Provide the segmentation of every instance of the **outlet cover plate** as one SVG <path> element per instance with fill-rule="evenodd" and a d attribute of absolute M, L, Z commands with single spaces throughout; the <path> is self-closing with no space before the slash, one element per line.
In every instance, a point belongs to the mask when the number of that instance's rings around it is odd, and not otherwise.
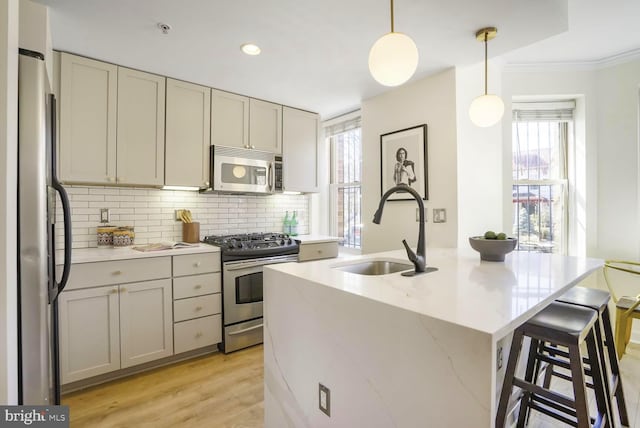
<path fill-rule="evenodd" d="M 438 208 L 440 209 L 433 209 L 433 223 L 445 223 L 446 221 L 446 209 L 442 208 Z"/>
<path fill-rule="evenodd" d="M 110 219 L 110 210 L 107 208 L 102 208 L 104 209 L 100 209 L 100 222 L 103 223 L 109 223 Z"/>
<path fill-rule="evenodd" d="M 330 417 L 330 389 L 325 386 L 319 383 L 319 409 L 328 416 Z"/>

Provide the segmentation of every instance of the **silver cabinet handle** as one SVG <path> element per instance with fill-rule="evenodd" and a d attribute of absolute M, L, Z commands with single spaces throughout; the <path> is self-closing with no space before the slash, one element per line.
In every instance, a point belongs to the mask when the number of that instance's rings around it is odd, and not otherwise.
<path fill-rule="evenodd" d="M 263 327 L 264 324 L 261 324 L 254 326 L 244 329 L 232 332 L 229 333 L 229 336 L 237 335 L 241 334 L 254 330 L 258 329 Z"/>
<path fill-rule="evenodd" d="M 197 306 L 195 309 L 195 311 L 201 311 L 203 308 L 201 306 Z"/>
<path fill-rule="evenodd" d="M 109 177 L 111 176 L 107 177 L 106 176 L 106 180 L 109 182 L 113 182 L 114 181 L 114 177 Z"/>
<path fill-rule="evenodd" d="M 197 290 L 201 289 L 202 287 L 202 285 L 196 285 L 193 287 Z"/>
<path fill-rule="evenodd" d="M 117 294 L 118 292 L 118 288 L 116 288 L 118 287 L 114 288 L 111 290 L 111 294 Z"/>
<path fill-rule="evenodd" d="M 209 181 L 205 181 L 204 184 L 204 186 L 209 186 L 210 184 L 210 182 Z"/>
<path fill-rule="evenodd" d="M 255 149 L 255 145 L 251 145 L 250 147 L 251 149 Z"/>
<path fill-rule="evenodd" d="M 195 338 L 199 338 L 202 337 L 203 334 L 201 332 L 197 332 L 195 336 Z"/>
<path fill-rule="evenodd" d="M 120 290 L 122 292 L 126 292 L 127 290 L 127 288 L 123 287 L 121 287 Z"/>
<path fill-rule="evenodd" d="M 201 262 L 199 261 L 194 263 L 194 267 L 199 267 L 201 266 Z"/>
<path fill-rule="evenodd" d="M 113 275 L 121 275 L 122 273 L 122 271 L 118 270 L 117 270 L 113 272 Z"/>

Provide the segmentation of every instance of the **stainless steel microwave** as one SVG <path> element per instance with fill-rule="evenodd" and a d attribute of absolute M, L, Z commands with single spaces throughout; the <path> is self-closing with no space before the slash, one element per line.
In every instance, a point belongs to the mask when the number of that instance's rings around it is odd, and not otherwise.
<path fill-rule="evenodd" d="M 269 152 L 222 146 L 210 146 L 210 188 L 202 190 L 206 192 L 264 194 L 279 193 L 283 191 L 282 174 L 282 156 Z"/>

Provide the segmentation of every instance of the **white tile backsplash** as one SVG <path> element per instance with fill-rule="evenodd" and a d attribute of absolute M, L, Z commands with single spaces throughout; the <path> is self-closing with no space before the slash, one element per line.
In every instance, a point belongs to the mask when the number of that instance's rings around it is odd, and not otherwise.
<path fill-rule="evenodd" d="M 119 226 L 134 226 L 136 234 L 135 244 L 145 244 L 167 240 L 182 241 L 182 223 L 174 220 L 174 212 L 178 209 L 187 209 L 191 210 L 194 221 L 200 222 L 200 236 L 240 233 L 263 232 L 282 232 L 285 212 L 297 211 L 298 224 L 298 234 L 304 234 L 309 232 L 309 197 L 305 195 L 273 195 L 267 196 L 202 194 L 195 192 L 154 189 L 122 188 L 89 186 L 64 186 L 69 196 L 72 214 L 72 248 L 97 247 L 96 229 L 99 224 L 101 207 L 110 209 L 111 219 L 109 224 Z M 56 209 L 56 248 L 63 248 L 63 222 L 61 205 L 58 198 Z"/>

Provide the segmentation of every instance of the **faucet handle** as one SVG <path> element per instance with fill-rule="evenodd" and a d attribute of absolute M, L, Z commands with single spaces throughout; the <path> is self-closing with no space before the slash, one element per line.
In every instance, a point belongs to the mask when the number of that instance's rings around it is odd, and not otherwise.
<path fill-rule="evenodd" d="M 416 255 L 411 249 L 407 243 L 407 241 L 403 239 L 402 242 L 404 246 L 407 253 L 409 260 L 415 264 L 417 260 L 417 256 Z"/>

